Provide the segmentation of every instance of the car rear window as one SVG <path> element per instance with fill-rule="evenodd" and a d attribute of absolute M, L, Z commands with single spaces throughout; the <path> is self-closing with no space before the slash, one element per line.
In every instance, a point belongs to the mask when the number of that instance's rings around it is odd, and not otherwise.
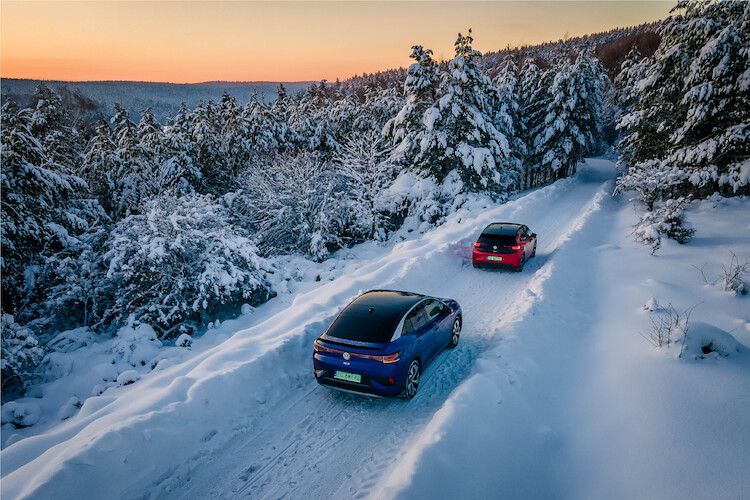
<path fill-rule="evenodd" d="M 401 317 L 394 317 L 391 315 L 385 316 L 377 314 L 376 307 L 372 313 L 368 312 L 370 308 L 363 306 L 350 306 L 339 315 L 328 330 L 327 335 L 338 338 L 362 342 L 377 343 L 385 343 L 390 342 L 393 333 Z"/>
<path fill-rule="evenodd" d="M 515 245 L 517 240 L 515 235 L 509 235 L 487 234 L 482 234 L 477 241 L 481 244 L 492 244 L 511 245 Z"/>

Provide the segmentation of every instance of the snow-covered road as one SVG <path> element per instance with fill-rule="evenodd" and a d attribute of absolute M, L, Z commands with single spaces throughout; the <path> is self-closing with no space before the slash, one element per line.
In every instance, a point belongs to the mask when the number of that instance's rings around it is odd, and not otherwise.
<path fill-rule="evenodd" d="M 610 195 L 615 174 L 613 163 L 595 158 L 580 166 L 577 175 L 519 196 L 504 205 L 464 207 L 439 228 L 382 247 L 372 242 L 341 253 L 319 282 L 311 279 L 198 340 L 188 361 L 159 367 L 134 385 L 111 388 L 101 396 L 89 398 L 76 416 L 2 450 L 2 492 L 4 498 L 456 498 L 470 491 L 475 498 L 630 498 L 629 471 L 641 469 L 644 462 L 628 439 L 667 422 L 661 418 L 681 411 L 682 400 L 649 418 L 638 404 L 643 377 L 627 381 L 649 351 L 640 337 L 626 330 L 617 337 L 600 336 L 602 318 L 619 317 L 622 325 L 648 320 L 634 315 L 651 292 L 665 282 L 643 282 L 642 273 L 655 273 L 661 262 L 654 258 L 629 281 L 628 270 L 617 259 L 646 252 L 642 247 L 626 251 L 611 242 L 626 239 L 630 215 Z M 377 288 L 406 290 L 459 300 L 464 312 L 464 326 L 458 349 L 443 352 L 426 371 L 414 400 L 357 397 L 317 386 L 311 372 L 312 341 L 323 332 L 340 309 L 365 290 Z M 474 270 L 470 262 L 471 246 L 482 228 L 492 221 L 522 221 L 540 236 L 537 253 L 522 272 Z M 697 464 L 715 464 L 706 491 L 731 481 L 743 464 L 742 443 L 750 444 L 750 433 L 738 419 L 726 423 L 740 447 L 725 446 L 720 436 L 703 436 L 718 451 Z M 715 375 L 729 387 L 741 414 L 750 404 L 743 394 L 750 370 L 740 357 L 740 363 Z M 674 452 L 664 451 L 657 440 L 642 443 L 643 455 L 679 464 L 686 455 L 679 442 L 671 442 Z M 685 482 L 663 490 L 651 488 L 661 480 L 654 478 L 644 491 L 662 498 L 681 498 L 694 487 Z M 728 332 L 730 319 L 750 332 L 750 318 L 739 318 L 731 302 L 715 319 Z M 620 377 L 616 387 L 629 397 L 623 404 L 599 380 Z M 627 308 L 620 310 L 619 297 L 609 292 L 615 279 L 627 291 Z M 655 382 L 648 396 L 656 400 L 670 380 Z M 693 425 L 713 419 L 709 410 L 693 413 Z M 613 348 L 629 353 L 624 362 L 608 353 Z M 613 422 L 630 433 L 621 437 L 607 426 Z M 658 358 L 648 360 L 654 374 L 663 368 Z M 618 455 L 610 455 L 609 439 L 618 443 Z M 640 428 L 622 418 L 642 419 Z M 697 373 L 682 365 L 687 378 Z"/>

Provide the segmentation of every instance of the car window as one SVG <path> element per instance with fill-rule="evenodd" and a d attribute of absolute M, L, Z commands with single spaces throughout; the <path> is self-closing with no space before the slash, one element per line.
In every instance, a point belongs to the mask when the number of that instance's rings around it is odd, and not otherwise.
<path fill-rule="evenodd" d="M 411 311 L 404 320 L 404 326 L 402 331 L 402 335 L 410 334 L 422 327 L 429 321 L 425 313 L 425 302 L 422 302 Z"/>
<path fill-rule="evenodd" d="M 490 244 L 513 245 L 516 243 L 516 239 L 515 235 L 505 235 L 485 234 L 481 234 L 478 240 L 479 244 Z"/>
<path fill-rule="evenodd" d="M 426 302 L 425 310 L 428 321 L 431 321 L 438 317 L 442 311 L 442 304 L 435 300 L 430 300 Z"/>

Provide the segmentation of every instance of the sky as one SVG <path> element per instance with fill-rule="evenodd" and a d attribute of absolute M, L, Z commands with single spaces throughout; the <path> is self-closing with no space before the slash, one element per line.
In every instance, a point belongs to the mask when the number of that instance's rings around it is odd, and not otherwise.
<path fill-rule="evenodd" d="M 271 1 L 1 1 L 0 6 L 0 73 L 1 77 L 75 81 L 119 80 L 188 83 L 211 81 L 283 81 L 342 80 L 355 75 L 409 66 L 412 45 L 419 44 L 432 49 L 438 59 L 451 59 L 457 34 L 472 28 L 475 49 L 485 52 L 549 41 L 665 19 L 675 1 L 445 1 Z"/>

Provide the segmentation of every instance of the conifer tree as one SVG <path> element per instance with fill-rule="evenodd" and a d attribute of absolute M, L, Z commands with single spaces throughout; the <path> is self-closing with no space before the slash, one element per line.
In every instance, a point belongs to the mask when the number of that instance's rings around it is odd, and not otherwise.
<path fill-rule="evenodd" d="M 440 73 L 437 64 L 432 58 L 432 50 L 426 50 L 420 45 L 414 45 L 410 57 L 416 61 L 409 67 L 403 88 L 405 102 L 398 114 L 387 122 L 383 129 L 383 134 L 391 138 L 395 147 L 394 152 L 403 159 L 403 163 L 410 164 L 420 151 L 418 139 L 423 129 L 423 118 L 426 111 L 435 105 L 438 86 L 440 81 Z"/>
<path fill-rule="evenodd" d="M 441 180 L 455 170 L 468 191 L 488 190 L 503 195 L 519 187 L 521 180 L 520 164 L 511 148 L 509 139 L 501 130 L 504 119 L 499 112 L 500 95 L 490 80 L 478 66 L 476 60 L 482 54 L 471 47 L 473 40 L 470 29 L 468 36 L 459 35 L 455 43 L 456 57 L 450 62 L 441 82 L 437 104 L 425 112 L 423 118 L 423 128 L 420 134 L 420 151 L 416 159 L 417 168 Z"/>
<path fill-rule="evenodd" d="M 173 190 L 178 194 L 196 191 L 200 187 L 202 180 L 202 174 L 195 161 L 197 154 L 197 146 L 193 141 L 192 123 L 184 101 L 170 126 L 165 127 L 164 138 L 165 159 L 159 172 L 159 184 L 166 190 Z"/>
<path fill-rule="evenodd" d="M 621 167 L 628 170 L 618 181 L 618 189 L 637 189 L 649 208 L 660 198 L 674 198 L 688 194 L 704 196 L 720 190 L 726 194 L 744 193 L 750 183 L 750 136 L 747 118 L 750 114 L 750 80 L 747 69 L 750 64 L 750 29 L 750 4 L 737 0 L 710 2 L 687 0 L 680 2 L 672 11 L 683 11 L 669 18 L 660 30 L 662 40 L 658 49 L 648 61 L 634 86 L 637 99 L 631 112 L 622 117 L 618 125 L 626 133 L 619 146 L 622 153 Z"/>
<path fill-rule="evenodd" d="M 0 183 L 2 187 L 2 221 L 0 225 L 2 238 L 3 311 L 12 312 L 22 308 L 23 300 L 34 286 L 34 273 L 26 273 L 30 266 L 39 264 L 42 252 L 64 243 L 68 235 L 67 229 L 76 219 L 66 211 L 70 199 L 76 197 L 87 189 L 86 183 L 67 168 L 51 159 L 38 139 L 33 136 L 32 129 L 34 122 L 33 112 L 29 109 L 18 111 L 14 104 L 6 103 L 2 110 L 2 138 Z"/>

